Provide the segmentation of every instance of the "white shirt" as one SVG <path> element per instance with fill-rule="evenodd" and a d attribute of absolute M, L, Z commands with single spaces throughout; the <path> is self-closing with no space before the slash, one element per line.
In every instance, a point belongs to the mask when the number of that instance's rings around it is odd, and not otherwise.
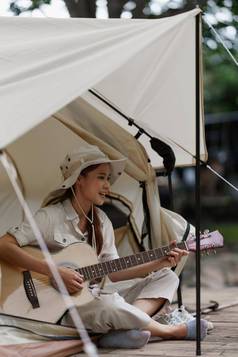
<path fill-rule="evenodd" d="M 86 243 L 88 238 L 88 232 L 82 233 L 79 227 L 80 220 L 69 199 L 54 205 L 50 205 L 40 209 L 36 213 L 34 217 L 44 239 L 50 251 L 53 251 L 61 249 L 73 243 L 79 242 L 82 243 Z M 101 229 L 103 238 L 103 246 L 98 258 L 100 262 L 108 260 L 119 258 L 115 245 L 115 238 L 112 223 L 104 212 L 97 207 L 97 211 L 101 225 Z M 8 232 L 15 237 L 20 246 L 30 245 L 37 246 L 38 244 L 30 226 L 28 222 L 23 222 L 22 224 L 16 227 L 9 229 Z"/>

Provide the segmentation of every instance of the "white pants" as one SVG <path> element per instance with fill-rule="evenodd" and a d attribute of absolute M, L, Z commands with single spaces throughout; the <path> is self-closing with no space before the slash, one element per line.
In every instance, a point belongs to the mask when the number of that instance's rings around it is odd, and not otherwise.
<path fill-rule="evenodd" d="M 77 308 L 86 329 L 96 332 L 105 333 L 112 329 L 145 329 L 151 320 L 150 316 L 136 307 L 132 305 L 135 300 L 139 299 L 164 298 L 171 302 L 174 294 L 178 286 L 179 279 L 175 273 L 169 269 L 166 268 L 151 274 L 145 278 L 141 278 L 108 284 L 100 291 L 100 295 L 94 298 L 94 300 L 87 304 Z M 62 323 L 69 325 L 73 325 L 69 314 L 67 314 Z"/>

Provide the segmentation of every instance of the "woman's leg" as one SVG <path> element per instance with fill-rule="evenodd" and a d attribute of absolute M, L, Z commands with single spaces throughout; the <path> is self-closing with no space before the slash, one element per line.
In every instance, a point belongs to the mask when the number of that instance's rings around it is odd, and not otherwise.
<path fill-rule="evenodd" d="M 182 339 L 186 338 L 188 332 L 188 328 L 185 324 L 177 325 L 164 325 L 157 322 L 152 319 L 149 323 L 145 328 L 146 330 L 150 331 L 152 336 L 160 337 L 164 339 Z"/>
<path fill-rule="evenodd" d="M 152 299 L 146 298 L 148 299 L 138 299 L 132 304 L 135 306 L 146 313 L 150 316 L 153 316 L 156 312 L 160 310 L 168 300 L 164 298 L 156 298 Z"/>
<path fill-rule="evenodd" d="M 168 304 L 172 301 L 173 296 L 178 286 L 179 281 L 177 275 L 169 269 L 153 273 L 151 276 L 141 279 L 135 283 L 129 288 L 125 290 L 119 290 L 120 295 L 124 297 L 126 301 L 130 303 L 149 315 L 149 316 L 153 316 L 155 314 Z"/>
<path fill-rule="evenodd" d="M 99 298 L 96 298 L 88 304 L 81 307 L 78 307 L 79 313 L 83 321 L 86 328 L 92 331 L 102 333 L 106 333 L 111 330 L 134 330 L 149 331 L 151 335 L 165 339 L 182 339 L 187 338 L 191 335 L 193 340 L 194 338 L 196 330 L 196 326 L 190 326 L 190 334 L 188 324 L 182 324 L 174 326 L 161 324 L 155 321 L 146 313 L 134 306 L 127 303 L 122 297 L 117 294 L 113 294 L 109 295 L 103 295 Z M 63 324 L 74 325 L 69 315 Z M 204 337 L 206 333 L 205 325 L 203 329 L 204 331 Z M 126 336 L 122 334 L 122 339 Z"/>
<path fill-rule="evenodd" d="M 177 325 L 162 325 L 163 327 L 163 331 L 161 331 L 161 324 L 153 320 L 147 325 L 146 329 L 150 332 L 152 336 L 161 337 L 164 339 L 174 339 L 178 340 L 182 339 L 191 340 L 195 340 L 196 338 L 197 327 L 196 324 L 196 319 L 193 319 L 183 324 Z M 202 319 L 201 321 L 200 330 L 200 336 L 202 340 L 206 337 L 208 328 L 208 323 L 207 321 Z"/>

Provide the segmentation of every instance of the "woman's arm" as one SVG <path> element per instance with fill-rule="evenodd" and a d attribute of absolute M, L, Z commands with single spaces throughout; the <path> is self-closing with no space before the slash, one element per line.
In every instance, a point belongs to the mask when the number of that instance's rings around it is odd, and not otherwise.
<path fill-rule="evenodd" d="M 47 263 L 43 260 L 33 257 L 22 249 L 15 238 L 9 234 L 4 235 L 6 236 L 1 237 L 0 242 L 0 259 L 9 264 L 15 266 L 28 270 L 34 271 L 46 275 L 50 275 L 50 272 Z"/>
<path fill-rule="evenodd" d="M 10 265 L 15 266 L 49 276 L 52 280 L 52 274 L 45 260 L 43 260 L 33 257 L 22 249 L 19 245 L 17 241 L 13 236 L 7 234 L 0 238 L 0 260 L 2 260 Z M 61 266 L 58 270 L 70 294 L 77 292 L 83 287 L 83 279 L 82 275 L 73 270 Z M 53 280 L 53 287 L 57 288 L 56 284 Z"/>
<path fill-rule="evenodd" d="M 182 257 L 189 254 L 187 251 L 179 249 L 180 248 L 174 248 L 169 254 L 168 256 L 161 259 L 131 268 L 129 268 L 126 270 L 121 271 L 113 273 L 112 272 L 109 276 L 110 280 L 113 282 L 132 279 L 135 278 L 140 278 L 145 276 L 149 273 L 153 271 L 156 271 L 166 267 L 174 267 L 178 264 Z"/>

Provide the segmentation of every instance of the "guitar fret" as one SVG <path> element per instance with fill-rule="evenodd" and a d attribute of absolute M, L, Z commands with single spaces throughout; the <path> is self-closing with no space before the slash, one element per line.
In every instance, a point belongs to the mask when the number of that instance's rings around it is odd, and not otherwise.
<path fill-rule="evenodd" d="M 155 255 L 153 251 L 151 250 L 149 251 L 148 252 L 148 253 L 150 261 L 156 260 L 155 259 Z"/>
<path fill-rule="evenodd" d="M 125 259 L 125 262 L 127 267 L 131 267 L 131 263 L 130 258 L 131 257 L 127 256 L 123 259 Z"/>
<path fill-rule="evenodd" d="M 114 270 L 113 269 L 111 265 L 110 261 L 109 261 L 105 262 L 105 263 L 107 267 L 108 273 L 110 273 Z"/>
<path fill-rule="evenodd" d="M 98 264 L 95 264 L 95 270 L 96 278 L 100 276 L 99 268 Z"/>
<path fill-rule="evenodd" d="M 91 275 L 90 269 L 89 266 L 86 266 L 84 267 L 87 274 L 87 280 L 90 280 L 92 278 Z"/>
<path fill-rule="evenodd" d="M 75 271 L 81 274 L 82 275 L 83 275 L 83 271 L 82 268 L 77 268 L 79 269 L 75 269 Z"/>
<path fill-rule="evenodd" d="M 117 271 L 123 270 L 121 262 L 121 258 L 117 258 L 116 260 L 115 258 L 115 262 L 117 269 Z"/>
<path fill-rule="evenodd" d="M 168 246 L 164 246 L 164 247 L 152 249 L 150 250 L 131 255 L 96 264 L 90 266 L 86 266 L 76 270 L 85 277 L 83 278 L 86 280 L 90 280 L 96 278 L 102 277 L 105 275 L 138 265 L 153 261 L 162 257 L 167 256 L 170 251 L 172 247 Z M 181 242 L 175 245 L 177 247 L 188 250 L 185 242 Z"/>
<path fill-rule="evenodd" d="M 89 278 L 89 280 L 92 280 L 94 278 L 93 275 L 92 271 L 91 270 L 91 266 L 88 266 L 87 269 L 89 273 L 88 272 Z"/>
<path fill-rule="evenodd" d="M 115 270 L 114 261 L 112 260 L 110 261 L 109 262 L 111 270 L 111 272 L 114 272 Z"/>
<path fill-rule="evenodd" d="M 171 249 L 167 246 L 161 248 L 163 252 L 163 256 L 167 256 L 170 250 Z"/>
<path fill-rule="evenodd" d="M 131 256 L 127 256 L 127 258 L 129 261 L 129 267 L 133 266 L 132 265 L 132 263 Z"/>
<path fill-rule="evenodd" d="M 115 272 L 117 271 L 117 268 L 115 260 L 113 260 L 111 261 L 112 271 Z"/>
<path fill-rule="evenodd" d="M 146 251 L 142 252 L 142 253 L 144 260 L 144 262 L 149 262 L 150 259 L 149 258 L 148 252 Z"/>
<path fill-rule="evenodd" d="M 109 272 L 107 264 L 107 262 L 103 262 L 102 264 L 101 262 L 101 265 L 105 274 L 107 275 Z"/>
<path fill-rule="evenodd" d="M 137 260 L 137 265 L 143 264 L 143 259 L 141 253 L 137 253 L 135 256 L 136 262 Z"/>
<path fill-rule="evenodd" d="M 102 277 L 104 274 L 105 273 L 104 270 L 102 263 L 99 263 L 98 266 L 99 273 L 99 277 Z"/>
<path fill-rule="evenodd" d="M 161 249 L 160 248 L 156 248 L 155 250 L 155 254 L 157 259 L 161 258 L 162 254 L 161 253 Z"/>
<path fill-rule="evenodd" d="M 135 256 L 133 255 L 131 255 L 131 259 L 132 265 L 133 266 L 137 265 L 137 261 Z"/>
<path fill-rule="evenodd" d="M 96 275 L 96 270 L 95 265 L 91 265 L 93 266 L 90 266 L 90 270 L 92 278 L 96 278 L 97 274 Z"/>
<path fill-rule="evenodd" d="M 123 269 L 126 269 L 127 265 L 126 264 L 125 258 L 123 257 L 119 260 L 121 260 L 121 264 Z"/>
<path fill-rule="evenodd" d="M 99 268 L 99 264 L 95 264 L 96 277 L 99 277 L 100 275 Z"/>
<path fill-rule="evenodd" d="M 141 256 L 142 262 L 144 265 L 145 261 L 144 256 L 142 251 Z"/>
<path fill-rule="evenodd" d="M 84 267 L 80 268 L 80 273 L 83 275 L 84 279 L 84 280 L 88 280 L 88 274 L 86 268 L 87 267 Z"/>
<path fill-rule="evenodd" d="M 117 271 L 123 270 L 122 269 L 122 267 L 120 262 L 120 258 L 114 260 L 116 267 Z"/>

